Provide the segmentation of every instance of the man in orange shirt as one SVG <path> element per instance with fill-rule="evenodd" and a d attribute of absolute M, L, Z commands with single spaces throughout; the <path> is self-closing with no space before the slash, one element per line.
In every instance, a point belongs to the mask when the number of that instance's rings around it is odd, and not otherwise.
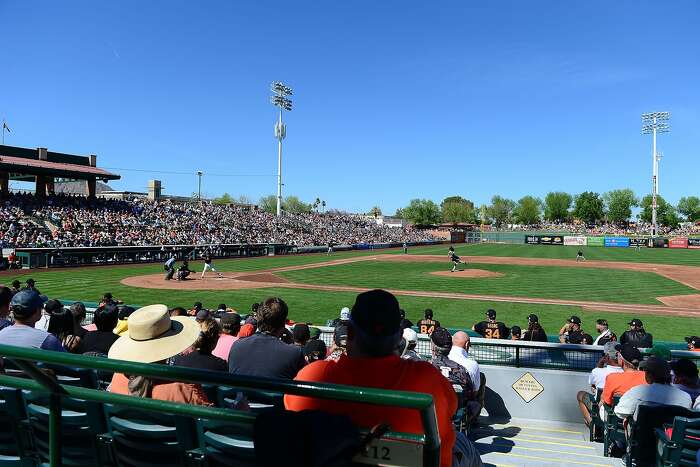
<path fill-rule="evenodd" d="M 618 352 L 618 362 L 623 369 L 623 372 L 609 374 L 606 378 L 603 392 L 601 399 L 607 406 L 613 406 L 613 396 L 621 396 L 631 388 L 643 384 L 647 384 L 644 371 L 639 371 L 638 367 L 642 357 L 640 351 L 635 347 L 629 344 L 618 344 L 615 348 Z M 601 415 L 603 410 L 601 405 Z"/>
<path fill-rule="evenodd" d="M 426 393 L 433 396 L 441 441 L 441 467 L 453 466 L 453 451 L 456 436 L 451 420 L 457 408 L 457 399 L 454 390 L 448 380 L 428 362 L 401 359 L 394 351 L 401 337 L 399 303 L 393 295 L 383 290 L 373 290 L 358 295 L 352 310 L 348 327 L 347 354 L 340 356 L 338 361 L 317 361 L 303 368 L 294 380 L 301 381 L 321 382 Z M 370 427 L 380 423 L 388 423 L 393 431 L 420 434 L 424 432 L 419 413 L 415 410 L 386 407 L 286 395 L 285 400 L 286 409 L 296 411 L 317 410 L 349 416 L 357 426 Z M 476 465 L 482 464 L 472 445 L 460 434 L 459 445 L 461 449 L 454 451 L 457 464 L 466 461 Z"/>

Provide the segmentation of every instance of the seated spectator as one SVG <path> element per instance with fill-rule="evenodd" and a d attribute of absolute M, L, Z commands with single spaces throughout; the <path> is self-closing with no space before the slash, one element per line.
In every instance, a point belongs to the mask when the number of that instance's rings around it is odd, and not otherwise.
<path fill-rule="evenodd" d="M 604 345 L 609 342 L 613 341 L 617 341 L 617 336 L 609 328 L 607 320 L 603 319 L 598 319 L 596 322 L 596 330 L 598 334 L 592 345 Z"/>
<path fill-rule="evenodd" d="M 623 333 L 620 338 L 620 343 L 625 344 L 629 344 L 635 347 L 642 348 L 651 348 L 653 345 L 653 336 L 645 331 L 642 321 L 636 318 L 629 322 L 630 329 Z"/>
<path fill-rule="evenodd" d="M 348 328 L 348 324 L 341 324 L 334 329 L 334 339 L 328 355 L 325 360 L 332 361 L 339 361 L 340 357 L 347 353 Z"/>
<path fill-rule="evenodd" d="M 559 330 L 559 339 L 561 343 L 582 344 L 584 340 L 584 336 L 581 319 L 577 316 L 573 315 L 567 321 L 563 327 Z"/>
<path fill-rule="evenodd" d="M 111 305 L 95 310 L 94 323 L 96 330 L 87 332 L 81 340 L 81 344 L 79 350 L 80 354 L 89 352 L 107 355 L 112 345 L 120 337 L 113 332 L 118 320 L 118 310 L 116 306 Z"/>
<path fill-rule="evenodd" d="M 242 325 L 240 330 L 238 334 L 239 339 L 241 339 L 254 335 L 256 331 L 256 326 L 252 324 L 248 323 L 247 323 L 243 325 Z"/>
<path fill-rule="evenodd" d="M 0 344 L 10 345 L 48 350 L 65 351 L 60 341 L 53 335 L 40 329 L 35 328 L 35 324 L 39 320 L 41 316 L 45 298 L 35 291 L 31 290 L 22 290 L 12 298 L 10 305 L 15 321 L 14 325 L 6 327 L 0 331 Z"/>
<path fill-rule="evenodd" d="M 21 290 L 21 284 L 19 280 L 13 280 L 11 284 L 11 289 L 13 296 Z"/>
<path fill-rule="evenodd" d="M 644 369 L 646 385 L 639 385 L 628 390 L 620 399 L 614 410 L 617 415 L 621 417 L 629 417 L 634 415 L 639 404 L 643 402 L 650 402 L 662 405 L 670 405 L 688 408 L 692 407 L 691 397 L 685 392 L 675 387 L 671 386 L 671 370 L 669 364 L 665 360 L 655 357 L 651 357 L 641 365 Z"/>
<path fill-rule="evenodd" d="M 497 314 L 496 310 L 490 309 L 486 311 L 487 319 L 473 325 L 472 330 L 476 332 L 485 338 L 494 339 L 506 339 L 509 337 L 510 331 L 508 327 L 502 322 L 496 321 Z"/>
<path fill-rule="evenodd" d="M 400 311 L 401 321 L 401 327 L 402 329 L 411 328 L 413 327 L 413 323 L 410 320 L 406 319 L 406 315 L 405 310 L 401 309 Z"/>
<path fill-rule="evenodd" d="M 241 318 L 239 314 L 226 312 L 220 315 L 221 333 L 216 346 L 212 352 L 213 355 L 228 361 L 231 346 L 239 339 L 238 334 L 241 327 Z"/>
<path fill-rule="evenodd" d="M 128 319 L 135 310 L 134 308 L 127 306 L 123 306 L 118 309 L 118 321 L 116 327 L 115 325 L 114 333 L 120 336 L 125 335 L 128 329 Z"/>
<path fill-rule="evenodd" d="M 303 323 L 298 323 L 294 325 L 292 334 L 293 336 L 293 344 L 298 347 L 304 348 L 307 343 L 310 339 L 310 329 L 308 325 Z"/>
<path fill-rule="evenodd" d="M 320 339 L 321 332 L 319 328 L 311 327 L 310 330 L 310 339 L 305 346 L 303 351 L 308 364 L 314 361 L 325 359 L 327 354 L 327 347 L 324 341 Z"/>
<path fill-rule="evenodd" d="M 203 306 L 201 302 L 198 301 L 194 303 L 192 308 L 188 311 L 188 315 L 191 316 L 195 317 L 199 311 L 203 310 Z"/>
<path fill-rule="evenodd" d="M 521 340 L 522 336 L 522 331 L 520 327 L 516 325 L 515 325 L 511 327 L 510 332 L 510 340 Z"/>
<path fill-rule="evenodd" d="M 137 310 L 129 315 L 127 330 L 111 347 L 108 354 L 109 358 L 145 363 L 155 363 L 166 364 L 167 360 L 181 353 L 191 347 L 200 335 L 200 327 L 192 318 L 180 317 L 170 317 L 167 307 L 163 305 L 151 305 Z M 211 405 L 199 384 L 155 380 L 141 376 L 132 376 L 115 373 L 110 386 L 110 391 L 115 393 L 197 405 Z"/>
<path fill-rule="evenodd" d="M 687 393 L 691 398 L 694 403 L 700 394 L 700 382 L 698 379 L 698 369 L 695 362 L 686 358 L 682 358 L 670 364 L 673 371 L 673 386 Z"/>
<path fill-rule="evenodd" d="M 56 337 L 62 344 L 65 349 L 70 352 L 75 353 L 77 352 L 80 346 L 81 338 L 75 334 L 74 322 L 72 313 L 61 306 L 59 310 L 52 312 L 49 322 L 48 328 L 48 332 Z"/>
<path fill-rule="evenodd" d="M 223 314 L 227 313 L 228 310 L 227 309 L 226 304 L 222 303 L 218 305 L 217 309 L 214 313 L 214 317 L 216 318 L 220 318 Z"/>
<path fill-rule="evenodd" d="M 623 370 L 618 361 L 618 352 L 615 348 L 616 342 L 607 342 L 604 347 L 604 354 L 598 362 L 596 367 L 592 370 L 588 380 L 590 387 L 590 392 L 586 391 L 579 391 L 577 394 L 577 400 L 584 419 L 584 423 L 589 427 L 592 420 L 591 414 L 592 402 L 591 394 L 595 397 L 598 390 L 604 389 L 607 376 L 613 373 L 621 373 Z"/>
<path fill-rule="evenodd" d="M 473 398 L 475 391 L 471 380 L 464 367 L 448 358 L 452 345 L 452 337 L 449 331 L 445 328 L 436 328 L 431 335 L 431 339 L 433 351 L 433 355 L 430 363 L 444 375 L 453 386 L 459 386 L 462 390 L 462 399 L 467 400 Z"/>
<path fill-rule="evenodd" d="M 451 384 L 429 363 L 401 359 L 393 353 L 401 336 L 399 309 L 398 302 L 394 296 L 382 290 L 373 290 L 358 295 L 352 310 L 348 330 L 347 355 L 342 355 L 337 361 L 329 360 L 316 362 L 301 370 L 295 379 L 299 381 L 320 382 L 426 393 L 433 395 L 441 444 L 441 467 L 453 466 L 453 449 L 455 445 L 455 432 L 451 420 L 457 408 L 457 399 Z M 349 416 L 357 426 L 368 427 L 386 423 L 395 431 L 422 434 L 423 426 L 417 411 L 299 396 L 285 395 L 285 407 L 292 411 L 317 410 Z M 476 465 L 481 465 L 478 455 L 473 449 L 467 456 Z M 465 438 L 460 445 L 471 447 L 470 443 Z M 458 453 L 458 466 L 464 453 Z"/>
<path fill-rule="evenodd" d="M 436 327 L 440 327 L 440 322 L 433 319 L 434 315 L 432 309 L 425 309 L 424 314 L 424 319 L 418 320 L 418 332 L 422 334 L 426 334 L 430 335 Z"/>
<path fill-rule="evenodd" d="M 331 327 L 336 327 L 341 324 L 345 323 L 349 320 L 350 316 L 350 310 L 348 307 L 344 307 L 340 310 L 340 314 L 339 317 L 331 321 L 328 325 Z"/>
<path fill-rule="evenodd" d="M 188 311 L 181 307 L 175 307 L 169 311 L 169 313 L 171 317 L 184 316 L 188 316 Z"/>
<path fill-rule="evenodd" d="M 209 310 L 203 309 L 201 309 L 196 313 L 195 318 L 195 322 L 196 320 L 200 324 L 209 319 L 212 318 L 211 314 Z"/>
<path fill-rule="evenodd" d="M 612 373 L 606 376 L 603 393 L 601 397 L 601 401 L 608 406 L 613 406 L 613 396 L 623 396 L 627 391 L 636 386 L 646 384 L 645 372 L 637 370 L 642 357 L 640 351 L 634 346 L 627 344 L 617 344 L 615 347 L 618 353 L 618 363 L 623 370 L 622 372 Z M 603 413 L 602 406 L 601 407 L 601 413 Z"/>
<path fill-rule="evenodd" d="M 410 328 L 403 328 L 403 338 L 406 343 L 405 349 L 400 358 L 405 359 L 416 361 L 421 361 L 423 360 L 416 350 L 418 337 L 415 331 L 409 327 Z"/>
<path fill-rule="evenodd" d="M 694 352 L 700 352 L 700 337 L 696 336 L 689 336 L 691 337 L 686 337 L 685 340 L 687 344 L 688 350 Z"/>
<path fill-rule="evenodd" d="M 546 333 L 542 327 L 539 323 L 538 315 L 533 314 L 528 315 L 528 328 L 523 334 L 522 340 L 528 341 L 541 342 L 547 342 L 548 340 Z"/>
<path fill-rule="evenodd" d="M 258 332 L 247 338 L 239 341 L 231 348 L 228 360 L 229 371 L 234 374 L 287 379 L 293 379 L 306 362 L 302 350 L 298 347 L 283 343 L 280 338 L 285 329 L 285 324 L 288 314 L 287 304 L 279 298 L 267 298 L 257 310 L 258 324 Z"/>
<path fill-rule="evenodd" d="M 480 368 L 478 362 L 474 359 L 470 357 L 468 352 L 471 346 L 470 337 L 465 331 L 457 331 L 452 338 L 452 342 L 448 357 L 451 360 L 462 366 L 467 372 L 470 378 L 473 387 L 475 391 L 479 390 L 481 382 L 480 377 Z"/>
<path fill-rule="evenodd" d="M 73 334 L 81 338 L 83 338 L 87 331 L 82 325 L 82 323 L 85 319 L 87 314 L 85 306 L 82 302 L 75 302 L 70 306 L 69 310 L 72 316 L 74 324 L 74 330 Z"/>
<path fill-rule="evenodd" d="M 10 310 L 10 303 L 13 295 L 12 290 L 4 286 L 0 286 L 0 330 L 12 325 L 12 320 L 11 322 L 9 318 Z"/>
<path fill-rule="evenodd" d="M 219 339 L 220 331 L 220 327 L 217 321 L 213 318 L 209 317 L 199 322 L 200 328 L 199 336 L 192 346 L 194 351 L 177 355 L 173 360 L 174 365 L 207 370 L 212 371 L 228 371 L 228 366 L 226 360 L 213 355 L 212 352 L 216 346 Z"/>
<path fill-rule="evenodd" d="M 53 299 L 47 301 L 44 306 L 44 309 L 41 317 L 34 326 L 37 328 L 48 332 L 49 322 L 51 315 L 63 309 L 62 303 L 59 300 Z M 29 290 L 28 288 L 23 290 Z"/>
<path fill-rule="evenodd" d="M 33 290 L 40 294 L 40 292 L 35 286 L 35 280 L 31 278 L 28 278 L 25 282 L 25 287 L 22 288 L 22 290 Z"/>
<path fill-rule="evenodd" d="M 98 308 L 110 305 L 122 305 L 123 301 L 116 299 L 114 299 L 112 293 L 108 292 L 106 293 L 105 293 L 100 301 Z"/>

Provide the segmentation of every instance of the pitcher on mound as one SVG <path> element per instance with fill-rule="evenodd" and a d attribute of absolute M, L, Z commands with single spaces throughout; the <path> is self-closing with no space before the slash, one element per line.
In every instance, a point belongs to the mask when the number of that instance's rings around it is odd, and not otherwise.
<path fill-rule="evenodd" d="M 459 256 L 455 254 L 454 247 L 450 246 L 448 252 L 448 257 L 452 262 L 453 266 L 450 272 L 454 272 L 456 271 L 459 264 L 466 264 Z"/>

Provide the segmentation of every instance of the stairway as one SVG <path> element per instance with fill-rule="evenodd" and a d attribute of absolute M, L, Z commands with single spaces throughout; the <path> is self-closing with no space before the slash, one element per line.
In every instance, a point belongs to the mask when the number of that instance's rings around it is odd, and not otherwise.
<path fill-rule="evenodd" d="M 491 422 L 486 418 L 482 417 L 479 424 L 473 429 L 470 436 L 475 442 L 485 466 L 499 466 L 503 467 L 526 466 L 548 467 L 553 466 L 585 466 L 602 467 L 623 465 L 620 459 L 604 457 L 602 444 L 588 442 L 588 430 L 584 424 L 576 424 L 557 422 L 544 422 L 539 420 L 513 419 L 506 423 Z"/>

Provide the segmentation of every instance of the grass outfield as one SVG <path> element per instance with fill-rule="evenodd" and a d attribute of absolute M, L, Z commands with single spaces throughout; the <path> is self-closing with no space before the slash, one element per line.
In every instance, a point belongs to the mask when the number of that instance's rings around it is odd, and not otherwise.
<path fill-rule="evenodd" d="M 254 302 L 273 295 L 280 296 L 290 304 L 291 319 L 323 325 L 327 319 L 336 317 L 341 306 L 351 306 L 356 295 L 352 293 L 276 288 L 228 291 L 177 291 L 134 288 L 120 284 L 120 280 L 126 277 L 163 272 L 161 264 L 144 265 L 25 271 L 17 275 L 5 275 L 2 282 L 8 284 L 15 278 L 23 281 L 32 276 L 37 282 L 37 287 L 52 298 L 89 301 L 96 301 L 107 291 L 131 304 L 164 303 L 169 306 L 190 306 L 196 301 L 202 301 L 206 307 L 213 308 L 222 302 L 243 312 Z M 482 319 L 486 308 L 498 309 L 500 319 L 508 325 L 525 325 L 527 314 L 536 313 L 549 334 L 556 334 L 563 322 L 574 313 L 584 320 L 584 329 L 592 332 L 594 320 L 603 317 L 609 320 L 614 330 L 618 333 L 627 328 L 626 324 L 633 316 L 629 314 L 586 312 L 575 306 L 541 305 L 401 296 L 399 300 L 411 321 L 417 322 L 425 308 L 432 308 L 444 326 L 465 328 Z M 299 255 L 244 259 L 220 260 L 214 263 L 222 271 L 251 271 L 286 266 L 326 262 L 329 258 L 325 255 Z M 696 318 L 669 318 L 662 316 L 641 316 L 648 330 L 659 340 L 680 341 L 684 336 L 700 334 L 700 324 Z M 374 252 L 335 253 L 331 259 L 391 252 L 379 250 Z M 513 253 L 499 255 L 492 247 L 488 254 L 495 256 L 509 256 Z M 194 262 L 193 269 L 201 271 L 202 264 Z M 444 253 L 445 247 L 430 251 Z M 329 270 L 325 266 L 314 271 Z M 393 264 L 397 269 L 405 264 Z M 446 267 L 438 263 L 441 270 Z M 696 252 L 683 251 L 692 254 Z"/>
<path fill-rule="evenodd" d="M 431 291 L 493 295 L 645 304 L 661 304 L 654 298 L 659 296 L 693 294 L 696 290 L 654 273 L 622 270 L 567 267 L 509 265 L 501 265 L 470 263 L 468 269 L 481 269 L 503 274 L 503 277 L 478 278 L 465 278 L 433 275 L 429 272 L 448 271 L 452 263 L 402 262 L 398 263 L 385 261 L 364 261 L 359 262 L 308 269 L 281 272 L 276 274 L 294 282 L 329 285 L 342 285 L 407 290 Z"/>
<path fill-rule="evenodd" d="M 700 266 L 700 249 L 665 249 L 643 248 L 638 252 L 633 248 L 616 248 L 561 246 L 532 245 L 490 244 L 479 244 L 461 245 L 455 246 L 455 250 L 458 255 L 476 256 L 490 256 L 563 259 L 575 259 L 578 250 L 581 249 L 587 260 L 618 261 L 625 261 L 641 263 L 649 263 L 691 266 Z M 447 254 L 447 246 L 443 245 L 409 249 L 409 254 Z"/>

